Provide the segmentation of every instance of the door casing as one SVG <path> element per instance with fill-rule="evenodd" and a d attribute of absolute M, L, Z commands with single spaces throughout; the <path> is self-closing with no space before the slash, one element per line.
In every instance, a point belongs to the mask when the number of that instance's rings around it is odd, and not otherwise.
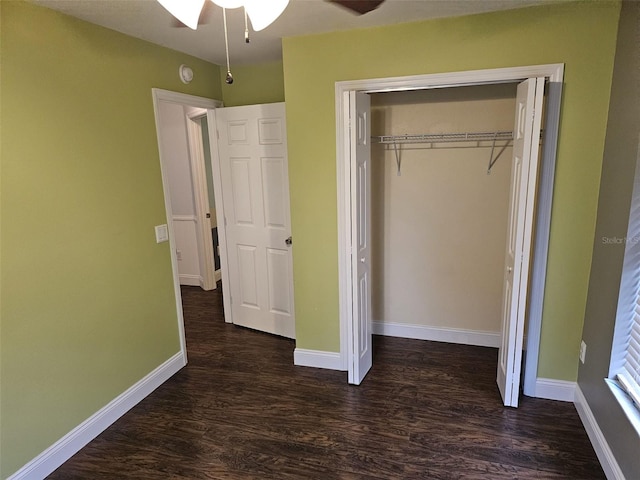
<path fill-rule="evenodd" d="M 352 229 L 351 206 L 354 200 L 350 176 L 351 168 L 349 124 L 349 96 L 352 91 L 371 93 L 389 92 L 517 82 L 536 77 L 545 77 L 548 83 L 543 146 L 536 203 L 535 231 L 533 257 L 530 267 L 531 281 L 527 314 L 528 328 L 524 381 L 524 394 L 536 397 L 537 371 L 550 225 L 557 143 L 564 64 L 549 64 L 481 70 L 336 82 L 335 89 L 338 227 L 339 299 L 340 334 L 340 358 L 343 370 L 348 371 L 352 368 L 354 360 L 349 343 L 349 331 L 354 328 L 351 262 L 351 233 Z"/>
<path fill-rule="evenodd" d="M 174 103 L 190 107 L 205 109 L 210 111 L 222 107 L 222 101 L 154 88 L 152 94 L 159 152 L 160 163 L 167 224 L 175 295 L 180 346 L 184 364 L 187 364 L 187 354 L 181 293 L 178 269 L 178 263 L 176 249 L 175 235 L 172 222 L 173 215 L 170 194 L 170 188 L 166 164 L 166 154 L 163 149 L 160 133 L 161 129 L 160 109 L 159 108 L 160 102 Z M 218 193 L 220 185 L 215 185 L 214 177 L 214 188 L 216 196 L 216 201 L 218 204 Z M 211 125 L 209 125 L 209 133 L 212 144 L 215 138 L 211 136 Z M 225 274 L 223 269 L 223 288 L 225 288 Z M 222 254 L 221 260 L 224 270 L 225 266 Z M 225 320 L 227 311 L 225 306 Z M 221 254 L 225 250 L 221 248 Z M 216 162 L 212 159 L 214 166 Z"/>

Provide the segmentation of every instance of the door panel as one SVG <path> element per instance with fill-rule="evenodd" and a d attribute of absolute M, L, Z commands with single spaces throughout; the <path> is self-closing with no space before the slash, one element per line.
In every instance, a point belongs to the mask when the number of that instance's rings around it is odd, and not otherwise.
<path fill-rule="evenodd" d="M 269 307 L 271 312 L 289 315 L 293 315 L 292 308 L 292 302 L 290 296 L 290 291 L 287 284 L 288 278 L 288 273 L 291 269 L 287 250 L 267 249 L 268 271 L 270 279 L 269 284 Z"/>
<path fill-rule="evenodd" d="M 263 145 L 274 144 L 280 144 L 284 143 L 283 137 L 284 127 L 282 119 L 276 118 L 270 119 L 259 119 L 258 123 L 259 131 L 259 143 Z"/>
<path fill-rule="evenodd" d="M 526 80 L 518 86 L 516 104 L 514 132 L 513 163 L 510 190 L 510 200 L 507 243 L 503 289 L 502 338 L 498 356 L 497 383 L 504 402 L 505 406 L 517 407 L 519 394 L 522 354 L 533 225 L 541 118 L 544 89 L 544 78 Z"/>
<path fill-rule="evenodd" d="M 250 158 L 229 158 L 231 165 L 231 182 L 233 201 L 233 216 L 236 224 L 253 225 L 252 203 L 250 183 Z"/>
<path fill-rule="evenodd" d="M 283 229 L 287 229 L 287 215 L 285 209 L 286 202 L 285 195 L 287 188 L 285 184 L 286 176 L 284 158 L 263 158 L 262 161 L 264 202 L 265 208 L 265 217 L 266 225 L 270 228 Z"/>
<path fill-rule="evenodd" d="M 219 149 L 222 191 L 226 224 L 225 228 L 228 256 L 232 322 L 236 324 L 295 339 L 293 296 L 292 253 L 287 240 L 291 236 L 285 115 L 284 103 L 218 109 L 216 113 L 219 136 Z"/>
<path fill-rule="evenodd" d="M 351 150 L 351 178 L 355 201 L 352 201 L 352 231 L 351 240 L 354 247 L 352 257 L 353 315 L 353 328 L 349 336 L 349 358 L 353 360 L 349 367 L 349 383 L 360 384 L 372 365 L 372 348 L 371 287 L 370 276 L 371 254 L 370 250 L 371 224 L 370 214 L 371 210 L 370 171 L 371 154 L 370 149 L 371 128 L 370 123 L 370 95 L 358 92 L 350 92 Z"/>

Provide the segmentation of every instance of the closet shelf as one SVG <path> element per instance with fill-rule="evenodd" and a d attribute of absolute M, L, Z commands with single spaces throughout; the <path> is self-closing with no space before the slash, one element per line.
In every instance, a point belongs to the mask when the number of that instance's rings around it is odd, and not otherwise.
<path fill-rule="evenodd" d="M 473 147 L 490 146 L 491 150 L 488 163 L 487 174 L 490 174 L 492 168 L 513 139 L 513 131 L 495 131 L 493 132 L 473 132 L 457 133 L 423 134 L 385 135 L 371 137 L 373 142 L 379 144 L 392 146 L 396 157 L 397 175 L 401 176 L 401 145 L 406 144 L 430 144 L 430 148 L 437 148 L 432 144 L 449 143 L 476 142 Z M 497 155 L 494 158 L 494 152 L 497 141 L 505 141 Z M 481 142 L 491 142 L 491 145 L 481 145 Z M 384 147 L 389 150 L 392 147 Z"/>
<path fill-rule="evenodd" d="M 513 131 L 497 131 L 495 132 L 476 132 L 454 133 L 430 134 L 412 134 L 372 136 L 372 142 L 380 144 L 392 144 L 396 145 L 401 144 L 438 143 L 471 142 L 509 140 L 513 139 Z"/>

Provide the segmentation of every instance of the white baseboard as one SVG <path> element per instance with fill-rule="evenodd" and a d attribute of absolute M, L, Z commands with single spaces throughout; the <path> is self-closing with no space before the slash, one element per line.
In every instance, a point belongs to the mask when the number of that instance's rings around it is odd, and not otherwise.
<path fill-rule="evenodd" d="M 544 378 L 536 378 L 535 393 L 534 397 L 539 398 L 569 402 L 573 402 L 575 398 L 575 394 L 577 385 L 576 382 L 566 381 Z"/>
<path fill-rule="evenodd" d="M 462 329 L 435 327 L 411 324 L 379 322 L 373 322 L 373 334 L 415 339 L 437 341 L 452 343 L 490 347 L 499 348 L 501 339 L 501 332 L 496 332 L 478 331 Z"/>
<path fill-rule="evenodd" d="M 179 281 L 180 285 L 193 286 L 201 286 L 201 282 L 202 280 L 200 276 L 199 275 L 185 274 L 180 274 L 179 277 Z"/>
<path fill-rule="evenodd" d="M 183 352 L 179 352 L 172 357 L 94 414 L 76 427 L 8 478 L 7 480 L 40 480 L 45 478 L 132 408 L 182 368 L 186 364 Z"/>
<path fill-rule="evenodd" d="M 616 460 L 590 408 L 586 399 L 579 386 L 576 384 L 575 393 L 575 406 L 602 467 L 608 480 L 625 480 L 625 477 Z"/>
<path fill-rule="evenodd" d="M 342 359 L 340 353 L 304 349 L 296 348 L 294 351 L 294 365 L 344 371 Z"/>
<path fill-rule="evenodd" d="M 221 269 L 219 269 L 214 271 L 214 278 L 216 282 L 220 281 L 222 278 L 221 273 Z"/>

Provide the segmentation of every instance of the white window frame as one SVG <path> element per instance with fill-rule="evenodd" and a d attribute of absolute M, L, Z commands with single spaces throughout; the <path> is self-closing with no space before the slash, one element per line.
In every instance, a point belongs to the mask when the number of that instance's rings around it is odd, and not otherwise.
<path fill-rule="evenodd" d="M 600 239 L 604 244 L 614 244 L 625 243 L 624 259 L 616 317 L 609 374 L 606 380 L 635 429 L 640 433 L 640 150 L 639 148 L 636 164 L 632 197 L 627 234 L 624 238 L 616 237 L 604 237 Z M 635 367 L 629 364 L 635 362 Z"/>

